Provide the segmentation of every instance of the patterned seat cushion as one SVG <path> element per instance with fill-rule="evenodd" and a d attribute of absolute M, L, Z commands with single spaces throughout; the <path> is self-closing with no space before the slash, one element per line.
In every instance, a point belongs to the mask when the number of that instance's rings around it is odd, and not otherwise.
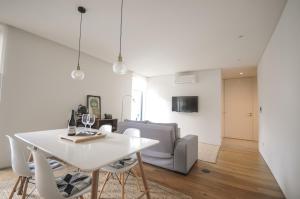
<path fill-rule="evenodd" d="M 77 172 L 79 173 L 67 174 L 66 175 L 56 179 L 57 186 L 59 190 L 63 197 L 69 197 L 80 192 L 81 191 L 91 185 L 92 179 L 91 177 L 83 173 Z"/>
<path fill-rule="evenodd" d="M 132 165 L 136 163 L 137 163 L 137 159 L 129 157 L 121 160 L 119 160 L 109 165 L 110 166 L 115 168 L 116 169 L 120 169 L 131 166 Z"/>
<path fill-rule="evenodd" d="M 47 159 L 51 168 L 54 170 L 58 169 L 64 166 L 63 165 L 61 162 L 60 162 L 56 160 L 52 159 Z M 30 171 L 34 173 L 35 169 L 35 164 L 34 162 L 30 162 L 29 164 L 28 162 L 28 166 L 30 170 Z"/>
<path fill-rule="evenodd" d="M 120 160 L 117 161 L 102 168 L 103 171 L 114 173 L 122 173 L 128 171 L 136 165 L 137 165 L 138 162 L 136 158 L 129 158 L 131 157 Z"/>

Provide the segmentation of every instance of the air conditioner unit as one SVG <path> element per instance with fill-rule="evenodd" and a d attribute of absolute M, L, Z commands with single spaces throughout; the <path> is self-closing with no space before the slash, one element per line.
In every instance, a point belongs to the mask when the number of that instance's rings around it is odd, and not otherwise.
<path fill-rule="evenodd" d="M 175 76 L 175 84 L 190 84 L 197 83 L 197 73 L 195 72 L 179 72 L 181 73 L 176 73 Z"/>

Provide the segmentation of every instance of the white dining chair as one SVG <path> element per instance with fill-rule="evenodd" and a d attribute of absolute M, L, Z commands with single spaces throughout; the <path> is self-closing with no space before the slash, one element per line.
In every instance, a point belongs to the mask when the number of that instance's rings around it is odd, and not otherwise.
<path fill-rule="evenodd" d="M 101 193 L 102 195 L 105 186 L 111 177 L 115 175 L 121 185 L 122 189 L 122 199 L 126 198 L 125 197 L 125 186 L 127 178 L 131 175 L 135 177 L 137 185 L 139 190 L 142 191 L 138 181 L 137 174 L 134 168 L 138 163 L 138 161 L 136 156 L 135 154 L 121 160 L 115 162 L 100 169 L 106 172 L 106 174 L 104 182 L 100 190 L 99 197 L 99 199 L 101 198 Z M 140 137 L 140 130 L 135 128 L 127 128 L 124 132 L 123 134 L 129 136 L 136 137 Z M 126 178 L 125 174 L 127 174 Z"/>
<path fill-rule="evenodd" d="M 106 124 L 104 125 L 102 125 L 99 129 L 99 131 L 104 132 L 112 132 L 112 125 Z"/>
<path fill-rule="evenodd" d="M 36 180 L 36 184 L 39 195 L 45 199 L 69 199 L 78 198 L 83 199 L 83 194 L 90 192 L 92 179 L 89 175 L 83 174 L 85 173 L 76 172 L 69 174 L 67 174 L 61 177 L 55 178 L 53 173 L 47 161 L 45 156 L 37 149 L 32 149 L 33 158 L 35 162 L 36 166 L 36 171 L 35 176 Z"/>
<path fill-rule="evenodd" d="M 18 177 L 17 181 L 14 186 L 13 189 L 10 194 L 9 199 L 12 199 L 14 194 L 16 191 L 19 184 L 20 182 L 20 187 L 18 193 L 20 196 L 22 193 L 22 199 L 25 199 L 27 192 L 28 184 L 34 175 L 35 173 L 35 164 L 32 162 L 28 162 L 25 157 L 24 151 L 25 147 L 19 142 L 15 140 L 12 136 L 6 135 L 9 140 L 10 144 L 11 154 L 11 158 L 12 168 L 14 172 Z M 63 168 L 63 164 L 56 160 L 50 159 L 48 159 L 47 163 L 52 169 L 57 170 Z"/>
<path fill-rule="evenodd" d="M 141 137 L 141 133 L 139 129 L 133 128 L 127 128 L 124 132 L 123 134 L 126 135 L 134 137 Z"/>

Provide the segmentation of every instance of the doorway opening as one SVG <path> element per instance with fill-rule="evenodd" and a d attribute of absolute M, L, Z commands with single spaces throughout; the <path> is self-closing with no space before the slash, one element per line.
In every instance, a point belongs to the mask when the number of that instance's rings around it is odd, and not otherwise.
<path fill-rule="evenodd" d="M 245 140 L 258 141 L 258 111 L 257 88 L 256 67 L 246 69 L 244 68 L 237 68 L 229 70 L 227 69 L 223 71 L 223 133 L 223 137 L 227 138 L 240 139 Z"/>
<path fill-rule="evenodd" d="M 132 91 L 131 96 L 133 100 L 133 102 L 131 105 L 131 120 L 141 121 L 144 119 L 145 105 L 145 96 L 147 85 L 147 80 L 145 77 L 138 75 L 134 74 L 132 78 Z"/>

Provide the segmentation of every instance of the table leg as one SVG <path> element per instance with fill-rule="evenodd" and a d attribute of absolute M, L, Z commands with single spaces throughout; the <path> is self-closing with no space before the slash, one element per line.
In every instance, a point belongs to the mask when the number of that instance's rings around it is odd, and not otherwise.
<path fill-rule="evenodd" d="M 92 184 L 91 195 L 91 199 L 97 199 L 98 188 L 99 174 L 99 170 L 96 170 L 92 172 Z"/>
<path fill-rule="evenodd" d="M 146 178 L 143 167 L 143 163 L 141 157 L 141 153 L 139 152 L 136 153 L 138 161 L 141 174 L 142 180 L 143 180 L 144 190 L 146 194 L 147 198 L 148 199 L 150 199 L 150 195 L 148 186 Z"/>

